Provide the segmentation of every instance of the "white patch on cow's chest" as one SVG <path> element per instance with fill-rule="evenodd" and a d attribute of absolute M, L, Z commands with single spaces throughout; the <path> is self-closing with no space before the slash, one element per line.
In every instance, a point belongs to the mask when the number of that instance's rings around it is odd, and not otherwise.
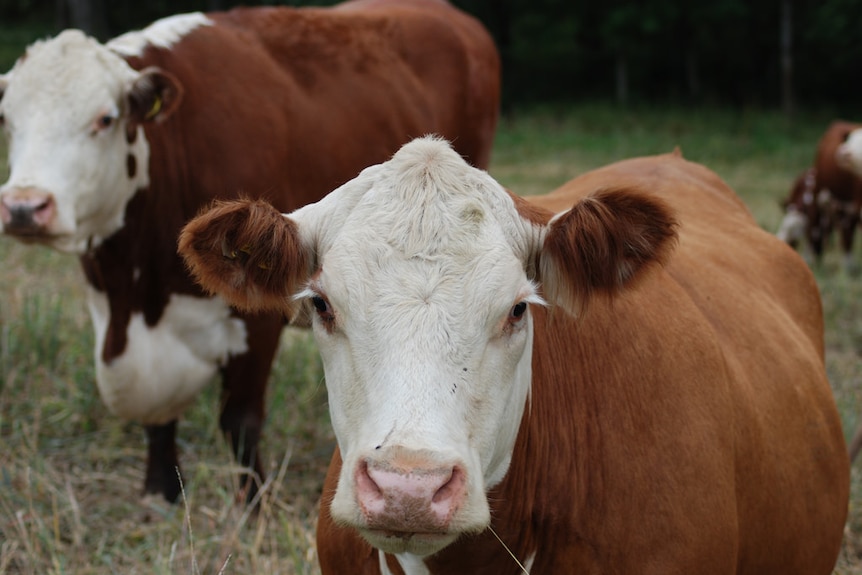
<path fill-rule="evenodd" d="M 201 12 L 176 15 L 161 19 L 153 23 L 143 30 L 128 32 L 107 42 L 106 46 L 116 53 L 128 57 L 141 56 L 148 45 L 169 49 L 186 35 L 198 27 L 211 25 L 215 23 Z"/>
<path fill-rule="evenodd" d="M 430 571 L 420 557 L 410 554 L 397 554 L 395 556 L 405 575 L 430 575 Z M 378 551 L 379 557 L 380 567 L 382 575 L 392 575 L 386 562 L 386 554 L 382 551 Z"/>
<path fill-rule="evenodd" d="M 105 342 L 109 319 L 108 297 L 90 287 L 88 301 L 96 336 L 96 379 L 102 399 L 111 412 L 122 418 L 139 421 L 145 424 L 162 424 L 177 418 L 213 378 L 230 355 L 247 352 L 246 329 L 242 320 L 231 316 L 228 306 L 219 298 L 200 298 L 173 294 L 157 326 L 147 326 L 141 313 L 133 313 L 127 329 L 127 344 L 123 353 L 107 364 L 102 360 L 102 350 Z"/>

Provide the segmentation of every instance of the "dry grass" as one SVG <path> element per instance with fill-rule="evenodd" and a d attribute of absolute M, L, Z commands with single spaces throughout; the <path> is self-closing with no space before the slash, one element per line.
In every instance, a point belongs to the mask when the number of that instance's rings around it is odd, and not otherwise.
<path fill-rule="evenodd" d="M 307 332 L 287 330 L 271 384 L 264 446 L 269 473 L 257 519 L 233 501 L 239 471 L 217 427 L 218 386 L 210 386 L 182 421 L 179 432 L 186 501 L 177 507 L 138 499 L 144 465 L 143 429 L 109 415 L 99 401 L 93 381 L 91 330 L 84 303 L 81 274 L 74 258 L 0 239 L 0 391 L 0 574 L 19 575 L 102 574 L 270 574 L 317 573 L 313 538 L 319 491 L 333 443 L 319 358 Z M 777 202 L 813 154 L 813 144 L 830 117 L 801 118 L 793 125 L 771 115 L 645 110 L 622 112 L 606 106 L 586 106 L 564 111 L 540 111 L 503 122 L 491 173 L 519 194 L 541 193 L 588 169 L 625 157 L 668 151 L 680 144 L 686 157 L 708 164 L 738 190 L 763 226 L 774 231 L 780 216 Z M 855 429 L 862 404 L 862 278 L 846 275 L 832 253 L 817 272 L 826 311 L 828 371 L 848 436 Z M 835 573 L 862 575 L 862 482 L 855 468 L 845 547 Z"/>

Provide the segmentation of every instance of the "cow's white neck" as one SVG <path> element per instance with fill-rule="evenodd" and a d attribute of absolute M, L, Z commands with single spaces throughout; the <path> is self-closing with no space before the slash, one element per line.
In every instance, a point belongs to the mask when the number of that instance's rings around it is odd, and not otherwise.
<path fill-rule="evenodd" d="M 430 575 L 430 571 L 421 558 L 408 553 L 394 555 L 405 575 Z M 380 568 L 382 575 L 393 575 L 386 561 L 386 554 L 382 551 L 378 551 Z"/>

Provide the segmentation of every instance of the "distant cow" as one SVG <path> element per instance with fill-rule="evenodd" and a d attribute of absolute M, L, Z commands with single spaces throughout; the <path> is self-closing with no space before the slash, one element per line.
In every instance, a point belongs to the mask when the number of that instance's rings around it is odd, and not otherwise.
<path fill-rule="evenodd" d="M 844 143 L 855 130 L 862 128 L 862 124 L 837 120 L 831 123 L 818 143 L 813 166 L 815 178 L 813 186 L 800 199 L 810 200 L 803 208 L 792 199 L 796 190 L 796 184 L 786 205 L 786 213 L 782 229 L 803 219 L 807 238 L 816 257 L 821 257 L 824 244 L 834 227 L 840 231 L 840 243 L 846 269 L 856 268 L 852 252 L 856 229 L 859 224 L 862 207 L 862 177 L 852 170 L 851 154 Z"/>
<path fill-rule="evenodd" d="M 812 167 L 802 172 L 794 181 L 789 197 L 781 203 L 785 214 L 775 235 L 796 249 L 801 248 L 819 262 L 822 258 L 825 243 L 831 234 L 833 225 L 830 194 L 828 190 L 817 190 L 816 169 Z"/>
<path fill-rule="evenodd" d="M 244 309 L 308 310 L 324 364 L 332 420 L 338 442 L 323 491 L 317 543 L 323 573 L 502 574 L 533 573 L 828 575 L 839 553 L 848 503 L 849 471 L 841 425 L 824 368 L 821 304 L 815 279 L 799 255 L 759 227 L 743 204 L 714 173 L 674 155 L 629 160 L 586 174 L 547 196 L 521 199 L 507 193 L 488 174 L 469 166 L 442 141 L 425 138 L 406 145 L 388 162 L 369 168 L 321 201 L 284 216 L 261 201 L 227 201 L 185 226 L 179 247 L 202 284 Z"/>
<path fill-rule="evenodd" d="M 144 491 L 175 500 L 179 492 L 175 438 L 177 418 L 216 374 L 223 376 L 223 407 L 220 422 L 242 464 L 262 475 L 258 444 L 264 417 L 265 386 L 284 321 L 282 313 L 236 313 L 219 298 L 210 298 L 192 281 L 175 249 L 181 225 L 216 198 L 265 197 L 281 210 L 297 209 L 357 175 L 366 166 L 387 159 L 413 137 L 435 132 L 453 140 L 460 154 L 478 167 L 488 164 L 498 113 L 499 61 L 493 41 L 478 21 L 440 0 L 359 0 L 328 9 L 257 8 L 170 17 L 102 45 L 77 31 L 66 31 L 51 40 L 35 43 L 0 82 L 0 110 L 9 139 L 10 178 L 0 189 L 0 219 L 5 234 L 79 255 L 89 286 L 88 302 L 96 335 L 96 374 L 100 395 L 111 412 L 146 425 L 149 449 Z"/>

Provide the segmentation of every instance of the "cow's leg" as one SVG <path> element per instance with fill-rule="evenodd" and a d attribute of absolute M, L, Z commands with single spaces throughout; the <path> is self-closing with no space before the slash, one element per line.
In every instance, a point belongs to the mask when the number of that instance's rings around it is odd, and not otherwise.
<path fill-rule="evenodd" d="M 859 206 L 855 205 L 847 207 L 842 215 L 841 222 L 841 236 L 842 234 L 841 244 L 844 262 L 843 262 L 845 271 L 850 272 L 856 272 L 857 266 L 852 252 L 856 228 L 859 224 L 860 218 Z"/>
<path fill-rule="evenodd" d="M 172 503 L 176 501 L 181 491 L 179 472 L 179 465 L 176 446 L 176 433 L 177 421 L 174 420 L 166 424 L 145 426 L 148 444 L 148 453 L 144 491 L 145 495 L 152 494 L 160 494 L 168 501 Z"/>
<path fill-rule="evenodd" d="M 222 370 L 223 382 L 223 404 L 220 422 L 221 428 L 230 442 L 238 461 L 254 473 L 242 475 L 242 487 L 246 494 L 246 500 L 251 502 L 258 490 L 258 482 L 263 480 L 264 472 L 258 449 L 265 413 L 266 385 L 284 322 L 279 316 L 254 316 L 245 318 L 248 337 L 248 352 L 232 357 Z"/>

